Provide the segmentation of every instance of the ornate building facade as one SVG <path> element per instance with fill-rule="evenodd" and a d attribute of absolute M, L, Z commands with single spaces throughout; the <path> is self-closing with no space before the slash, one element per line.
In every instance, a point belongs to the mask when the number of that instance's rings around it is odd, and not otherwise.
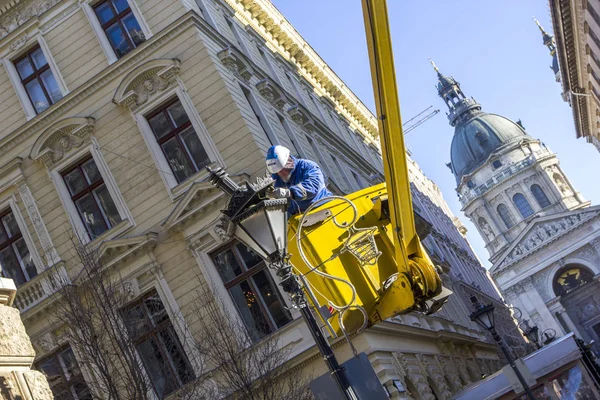
<path fill-rule="evenodd" d="M 277 288 L 278 278 L 236 243 L 223 243 L 214 228 L 225 202 L 221 193 L 206 181 L 205 165 L 221 166 L 238 179 L 253 179 L 264 175 L 264 155 L 268 147 L 279 142 L 300 156 L 320 162 L 332 191 L 341 195 L 383 180 L 376 119 L 273 6 L 268 0 L 97 0 L 0 1 L 0 263 L 2 275 L 12 278 L 18 287 L 15 302 L 36 352 L 35 366 L 47 374 L 54 393 L 67 399 L 108 398 L 92 359 L 68 337 L 73 328 L 48 317 L 56 314 L 57 298 L 63 288 L 89 284 L 78 252 L 82 248 L 94 252 L 97 261 L 121 283 L 124 305 L 118 311 L 125 330 L 135 316 L 153 322 L 128 333 L 142 350 L 135 352 L 154 385 L 148 398 L 166 398 L 204 373 L 195 344 L 202 341 L 194 314 L 194 293 L 199 283 L 210 283 L 212 293 L 223 300 L 225 309 L 257 339 L 272 335 L 291 350 L 289 363 L 296 371 L 317 376 L 326 369 L 299 314 Z M 508 326 L 511 318 L 463 235 L 460 222 L 452 216 L 435 185 L 411 162 L 415 206 L 434 227 L 425 244 L 445 270 L 444 280 L 455 292 L 442 312 L 432 316 L 409 314 L 381 323 L 353 337 L 356 349 L 365 352 L 392 398 L 446 399 L 464 386 L 497 369 L 499 361 L 495 346 L 468 318 L 471 294 L 496 303 Z M 351 348 L 339 337 L 334 344 L 341 361 L 352 356 Z M 506 332 L 515 338 L 515 351 L 520 346 L 516 331 L 509 327 Z M 165 336 L 172 345 L 164 349 Z"/>
<path fill-rule="evenodd" d="M 572 2 L 567 0 L 549 0 L 553 28 L 555 39 L 541 28 L 545 45 L 556 48 L 550 48 L 553 59 L 553 69 L 556 74 L 556 56 L 560 67 L 560 80 L 563 90 L 563 98 L 572 108 L 577 138 L 584 137 L 590 143 L 600 150 L 600 5 L 597 1 L 585 0 Z"/>
<path fill-rule="evenodd" d="M 451 148 L 451 169 L 456 178 L 457 190 L 463 211 L 476 227 L 484 240 L 492 263 L 490 272 L 508 303 L 520 309 L 524 318 L 539 326 L 540 331 L 555 332 L 560 336 L 570 331 L 587 341 L 600 339 L 600 301 L 598 277 L 600 273 L 600 206 L 591 206 L 572 185 L 562 170 L 557 156 L 539 140 L 530 136 L 520 122 L 515 123 L 501 116 L 483 112 L 480 105 L 471 98 L 467 98 L 454 78 L 445 76 L 436 69 L 438 76 L 438 93 L 445 101 L 449 109 L 448 117 L 455 130 Z"/>

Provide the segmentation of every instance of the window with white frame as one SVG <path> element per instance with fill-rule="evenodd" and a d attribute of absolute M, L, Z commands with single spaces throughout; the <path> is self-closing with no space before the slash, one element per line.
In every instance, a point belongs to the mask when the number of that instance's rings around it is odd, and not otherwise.
<path fill-rule="evenodd" d="M 75 154 L 67 160 L 53 167 L 51 174 L 59 193 L 62 202 L 78 235 L 79 239 L 85 242 L 94 240 L 100 236 L 105 237 L 117 235 L 133 225 L 133 220 L 116 184 L 96 143 L 93 140 L 93 145 Z M 115 229 L 118 225 L 119 229 Z"/>
<path fill-rule="evenodd" d="M 353 186 L 350 181 L 346 174 L 346 172 L 342 167 L 340 163 L 335 156 L 331 154 L 331 157 L 337 170 L 338 170 L 341 175 L 343 180 L 346 185 L 348 192 L 350 192 L 353 190 Z"/>
<path fill-rule="evenodd" d="M 272 79 L 278 83 L 280 83 L 279 75 L 276 72 L 272 63 L 272 62 L 265 53 L 259 46 L 257 49 L 260 55 L 268 69 Z"/>
<path fill-rule="evenodd" d="M 164 305 L 156 290 L 152 290 L 122 310 L 123 320 L 139 354 L 157 395 L 161 399 L 192 380 L 195 376 L 193 369 L 178 337 Z"/>
<path fill-rule="evenodd" d="M 17 287 L 23 284 L 37 276 L 37 270 L 32 257 L 16 219 L 11 208 L 0 213 L 0 275 L 7 278 L 13 279 Z"/>
<path fill-rule="evenodd" d="M 258 340 L 282 327 L 292 320 L 291 316 L 277 288 L 270 275 L 265 262 L 243 244 L 235 242 L 211 254 L 213 261 L 226 289 L 230 295 L 249 333 L 254 340 Z"/>
<path fill-rule="evenodd" d="M 116 56 L 120 58 L 138 46 L 146 40 L 145 35 L 130 6 L 127 0 L 105 0 L 97 3 L 93 7 L 96 16 Z"/>
<path fill-rule="evenodd" d="M 51 390 L 56 399 L 65 400 L 92 400 L 92 395 L 85 381 L 73 351 L 69 345 L 49 356 L 45 357 L 35 364 L 36 369 L 41 370 L 45 375 Z"/>
<path fill-rule="evenodd" d="M 275 145 L 279 144 L 279 140 L 269 124 L 266 119 L 266 115 L 264 114 L 257 101 L 253 94 L 244 86 L 240 85 L 243 93 L 256 119 L 263 131 L 268 140 L 271 145 Z"/>
<path fill-rule="evenodd" d="M 14 60 L 13 63 L 18 73 L 20 81 L 36 113 L 39 114 L 61 99 L 63 95 L 44 53 L 38 43 L 24 54 Z"/>
<path fill-rule="evenodd" d="M 364 181 L 361 176 L 352 170 L 351 171 L 353 177 L 357 184 L 359 189 L 360 189 L 364 188 L 368 186 Z"/>
<path fill-rule="evenodd" d="M 226 22 L 236 41 L 237 47 L 238 47 L 240 51 L 247 55 L 249 54 L 248 48 L 247 48 L 241 35 L 239 29 L 239 25 L 238 27 L 237 22 L 233 21 L 230 17 L 225 17 Z"/>
<path fill-rule="evenodd" d="M 293 131 L 292 127 L 290 125 L 282 114 L 276 111 L 276 114 L 281 125 L 289 138 L 289 139 L 293 146 L 294 155 L 299 155 L 297 156 L 304 157 L 303 152 L 297 137 Z"/>
<path fill-rule="evenodd" d="M 81 0 L 80 4 L 110 64 L 114 63 L 119 59 L 133 50 L 151 37 L 151 33 L 147 25 L 144 20 L 135 0 Z"/>
<path fill-rule="evenodd" d="M 97 237 L 118 224 L 122 219 L 106 186 L 94 159 L 90 155 L 85 158 L 61 173 L 61 175 L 69 192 L 70 198 L 77 210 L 78 214 L 88 233 L 91 238 Z"/>
<path fill-rule="evenodd" d="M 207 5 L 205 4 L 205 0 L 195 0 L 197 6 L 200 11 L 201 16 L 217 31 L 217 27 L 214 18 L 209 10 Z"/>
<path fill-rule="evenodd" d="M 177 182 L 180 183 L 201 170 L 211 162 L 209 157 L 184 108 L 180 100 L 175 98 L 149 113 L 146 117 L 156 141 L 162 151 Z"/>
<path fill-rule="evenodd" d="M 301 92 L 298 86 L 299 84 L 295 78 L 290 75 L 292 74 L 286 72 L 285 75 L 286 76 L 289 83 L 289 84 L 294 91 L 296 95 L 297 99 L 301 104 L 306 106 L 305 100 L 301 93 Z"/>
<path fill-rule="evenodd" d="M 333 176 L 332 172 L 329 168 L 329 166 L 325 161 L 323 156 L 318 147 L 316 146 L 314 141 L 307 135 L 306 134 L 306 139 L 317 158 L 325 178 L 328 179 L 328 178 L 333 180 Z"/>

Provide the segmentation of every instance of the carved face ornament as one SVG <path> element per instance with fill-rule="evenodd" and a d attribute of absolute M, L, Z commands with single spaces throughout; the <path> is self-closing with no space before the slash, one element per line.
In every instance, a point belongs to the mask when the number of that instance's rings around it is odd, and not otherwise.
<path fill-rule="evenodd" d="M 154 89 L 154 83 L 152 80 L 148 79 L 144 81 L 143 84 L 144 89 L 150 92 Z"/>

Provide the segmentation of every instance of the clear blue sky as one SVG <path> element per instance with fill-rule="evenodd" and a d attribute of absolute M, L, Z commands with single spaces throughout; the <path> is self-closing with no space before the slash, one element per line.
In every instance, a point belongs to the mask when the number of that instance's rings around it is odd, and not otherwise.
<path fill-rule="evenodd" d="M 445 164 L 449 161 L 449 149 L 453 133 L 445 115 L 446 107 L 435 91 L 436 76 L 427 59 L 432 58 L 444 74 L 451 75 L 459 81 L 465 94 L 474 97 L 482 106 L 484 111 L 500 114 L 515 121 L 520 118 L 529 134 L 540 139 L 559 156 L 562 167 L 576 188 L 593 204 L 600 204 L 600 188 L 594 176 L 600 172 L 600 153 L 583 139 L 576 139 L 571 109 L 560 97 L 561 89 L 549 67 L 551 61 L 548 50 L 543 46 L 540 32 L 532 20 L 533 15 L 551 32 L 551 24 L 547 0 L 459 1 L 420 1 L 388 0 L 396 69 L 403 119 L 407 120 L 431 105 L 443 111 L 407 136 L 407 146 L 427 176 L 437 183 L 454 213 L 463 220 L 469 231 L 468 237 L 484 265 L 489 268 L 488 254 L 476 229 L 461 212 L 455 189 L 455 179 Z M 375 110 L 360 0 L 271 0 L 329 65 L 370 109 Z"/>

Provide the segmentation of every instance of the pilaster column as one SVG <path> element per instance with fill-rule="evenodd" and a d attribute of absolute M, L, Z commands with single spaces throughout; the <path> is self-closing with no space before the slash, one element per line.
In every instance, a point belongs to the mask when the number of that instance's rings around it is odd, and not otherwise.
<path fill-rule="evenodd" d="M 519 296 L 524 304 L 530 304 L 533 309 L 535 309 L 543 321 L 546 327 L 555 329 L 557 333 L 563 332 L 563 330 L 554 317 L 548 308 L 537 290 L 533 285 L 530 278 L 526 278 L 523 282 L 523 286 L 524 292 Z"/>
<path fill-rule="evenodd" d="M 483 199 L 482 198 L 483 208 L 494 228 L 495 232 L 497 232 L 496 236 L 503 234 L 505 228 L 503 226 L 501 222 L 499 222 L 497 213 L 493 209 L 487 200 Z"/>
<path fill-rule="evenodd" d="M 559 314 L 560 316 L 567 326 L 567 328 L 577 336 L 581 337 L 580 333 L 565 309 L 560 302 L 558 298 L 554 298 L 556 299 L 551 300 L 548 306 L 553 315 Z M 568 333 L 563 329 L 561 329 L 562 333 L 564 334 Z M 557 334 L 558 336 L 561 332 L 557 330 Z M 562 327 L 559 321 L 558 325 Z"/>
<path fill-rule="evenodd" d="M 18 188 L 20 196 L 24 204 L 35 231 L 37 235 L 44 252 L 43 256 L 47 266 L 51 266 L 57 263 L 60 259 L 44 223 L 42 219 L 34 198 L 29 188 L 24 179 L 20 179 L 16 184 Z"/>

